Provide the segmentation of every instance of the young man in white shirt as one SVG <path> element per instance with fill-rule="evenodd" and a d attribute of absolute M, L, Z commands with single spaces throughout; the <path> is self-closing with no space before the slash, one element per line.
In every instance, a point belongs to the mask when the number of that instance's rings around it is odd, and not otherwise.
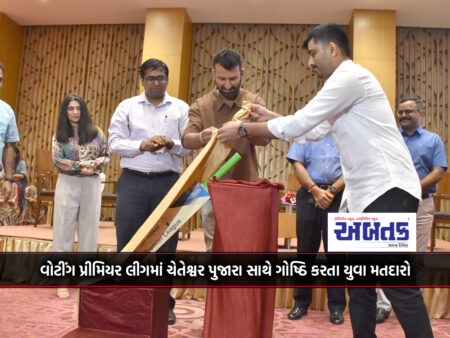
<path fill-rule="evenodd" d="M 325 82 L 323 87 L 305 107 L 292 115 L 282 117 L 278 114 L 256 105 L 252 105 L 252 117 L 257 123 L 228 122 L 218 131 L 218 139 L 222 142 L 231 142 L 243 135 L 301 141 L 301 139 L 318 140 L 331 133 L 341 156 L 341 164 L 346 188 L 343 195 L 341 209 L 350 212 L 416 212 L 421 193 L 420 184 L 407 148 L 396 126 L 395 119 L 386 96 L 377 80 L 369 71 L 351 61 L 349 41 L 344 29 L 338 25 L 329 23 L 318 26 L 309 34 L 303 45 L 309 55 L 309 65 Z M 433 337 L 427 311 L 419 288 L 385 288 L 385 292 L 393 304 L 396 313 L 407 337 Z M 376 337 L 375 332 L 376 295 L 375 288 L 349 288 L 350 300 L 349 305 L 354 337 Z M 238 133 L 238 129 L 244 129 L 245 133 Z"/>

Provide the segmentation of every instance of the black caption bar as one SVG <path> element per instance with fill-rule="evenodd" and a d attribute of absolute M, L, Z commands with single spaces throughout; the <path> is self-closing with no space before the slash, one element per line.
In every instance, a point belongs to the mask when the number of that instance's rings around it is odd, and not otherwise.
<path fill-rule="evenodd" d="M 396 286 L 450 287 L 450 253 L 431 254 L 379 253 L 326 254 L 228 253 L 151 254 L 147 253 L 119 254 L 103 253 L 88 254 L 82 253 L 1 253 L 0 258 L 1 286 L 13 286 L 19 284 L 31 286 L 133 286 L 162 287 L 166 286 L 203 287 L 284 287 L 302 286 L 323 287 L 329 286 L 340 287 L 373 286 L 379 285 Z"/>

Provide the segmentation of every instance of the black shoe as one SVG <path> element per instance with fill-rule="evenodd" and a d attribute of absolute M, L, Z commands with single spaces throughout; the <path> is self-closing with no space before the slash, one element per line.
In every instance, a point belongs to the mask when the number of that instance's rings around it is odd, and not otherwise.
<path fill-rule="evenodd" d="M 168 323 L 168 325 L 174 325 L 176 322 L 176 316 L 173 310 L 173 308 L 169 308 Z"/>
<path fill-rule="evenodd" d="M 376 313 L 376 323 L 379 324 L 384 323 L 387 318 L 388 318 L 389 312 L 386 310 L 382 308 L 377 308 Z"/>
<path fill-rule="evenodd" d="M 294 305 L 294 306 L 290 312 L 289 311 L 288 318 L 290 320 L 298 320 L 300 319 L 307 314 L 308 308 L 304 306 L 302 306 Z"/>
<path fill-rule="evenodd" d="M 330 322 L 335 325 L 339 325 L 343 324 L 344 320 L 344 316 L 342 311 L 334 311 L 330 313 Z"/>

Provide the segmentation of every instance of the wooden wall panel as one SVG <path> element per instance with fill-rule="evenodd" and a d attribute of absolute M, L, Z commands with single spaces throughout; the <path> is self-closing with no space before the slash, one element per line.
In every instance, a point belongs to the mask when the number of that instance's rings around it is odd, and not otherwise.
<path fill-rule="evenodd" d="M 83 94 L 86 99 L 95 123 L 100 126 L 106 134 L 113 114 L 119 103 L 126 98 L 139 94 L 139 84 L 140 80 L 138 69 L 142 61 L 143 29 L 143 25 L 98 25 L 92 26 L 89 40 L 90 44 L 90 50 Z M 104 171 L 107 179 L 117 181 L 119 174 L 119 158 L 113 155 L 110 164 Z"/>
<path fill-rule="evenodd" d="M 313 27 L 312 25 L 282 25 L 216 24 L 194 24 L 194 35 L 193 58 L 190 102 L 210 91 L 215 86 L 211 77 L 211 59 L 216 52 L 224 48 L 231 48 L 240 53 L 243 58 L 243 67 L 246 71 L 243 82 L 243 87 L 252 92 L 257 93 L 263 98 L 269 108 L 284 115 L 291 114 L 305 105 L 315 94 L 320 86 L 317 79 L 307 68 L 307 53 L 302 50 L 301 44 Z M 291 144 L 274 140 L 267 147 L 258 147 L 258 157 L 260 169 L 260 176 L 274 181 L 287 183 L 287 176 L 291 171 L 285 157 Z"/>
<path fill-rule="evenodd" d="M 88 56 L 90 26 L 43 26 L 25 28 L 24 48 L 17 104 L 17 120 L 21 142 L 22 156 L 27 162 L 30 179 L 34 181 L 35 167 L 35 161 L 34 156 L 36 148 L 51 149 L 51 138 L 54 133 L 58 114 L 59 104 L 66 95 L 73 92 L 83 94 L 83 86 L 87 64 L 82 60 L 82 56 Z"/>
<path fill-rule="evenodd" d="M 425 114 L 422 123 L 423 128 L 439 135 L 443 141 L 447 156 L 447 163 L 450 159 L 449 138 L 450 132 L 449 99 L 450 94 L 449 85 L 450 80 L 449 65 L 449 52 L 450 48 L 449 29 L 407 28 L 397 28 L 397 106 L 402 97 L 418 97 L 425 103 Z M 449 231 L 440 230 L 439 238 L 450 239 Z M 445 206 L 448 210 L 450 206 L 448 202 Z"/>
<path fill-rule="evenodd" d="M 439 135 L 443 142 L 447 152 L 447 160 L 450 156 L 450 151 L 448 146 L 450 130 L 449 115 L 448 109 L 449 107 L 449 48 L 450 44 L 449 35 L 450 29 L 401 28 L 397 28 L 397 106 L 402 97 L 419 97 L 425 104 L 425 114 L 421 125 L 426 129 Z"/>
<path fill-rule="evenodd" d="M 72 93 L 80 94 L 86 101 L 94 121 L 106 134 L 112 114 L 122 99 L 139 94 L 139 79 L 138 68 L 141 63 L 144 25 L 82 25 L 80 26 L 41 26 L 25 28 L 24 47 L 16 112 L 19 131 L 21 138 L 20 146 L 23 158 L 27 163 L 30 182 L 35 182 L 35 148 L 51 149 L 52 135 L 55 133 L 60 104 L 64 97 Z M 104 170 L 107 181 L 117 181 L 119 174 L 119 158 L 113 155 L 110 163 Z M 112 217 L 114 210 L 103 210 L 103 217 Z M 106 191 L 113 191 L 113 185 L 106 185 Z"/>
<path fill-rule="evenodd" d="M 71 93 L 78 93 L 85 99 L 94 121 L 106 134 L 113 111 L 122 99 L 138 94 L 139 88 L 138 68 L 142 59 L 143 25 L 82 25 L 80 26 L 34 26 L 25 28 L 24 47 L 16 111 L 19 131 L 21 138 L 20 147 L 24 158 L 27 162 L 30 179 L 34 182 L 35 168 L 35 160 L 34 156 L 36 147 L 51 150 L 51 140 L 56 128 L 59 106 L 64 97 Z M 113 158 L 110 165 L 104 170 L 108 180 L 117 180 L 118 159 Z"/>

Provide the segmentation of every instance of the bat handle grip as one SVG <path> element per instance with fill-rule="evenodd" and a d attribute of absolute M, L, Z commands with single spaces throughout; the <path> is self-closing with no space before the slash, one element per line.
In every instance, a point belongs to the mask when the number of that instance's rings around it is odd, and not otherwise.
<path fill-rule="evenodd" d="M 219 179 L 231 169 L 242 157 L 239 153 L 236 153 L 222 165 L 208 180 L 215 176 L 215 177 Z M 207 190 L 207 181 L 202 183 L 202 184 Z"/>

